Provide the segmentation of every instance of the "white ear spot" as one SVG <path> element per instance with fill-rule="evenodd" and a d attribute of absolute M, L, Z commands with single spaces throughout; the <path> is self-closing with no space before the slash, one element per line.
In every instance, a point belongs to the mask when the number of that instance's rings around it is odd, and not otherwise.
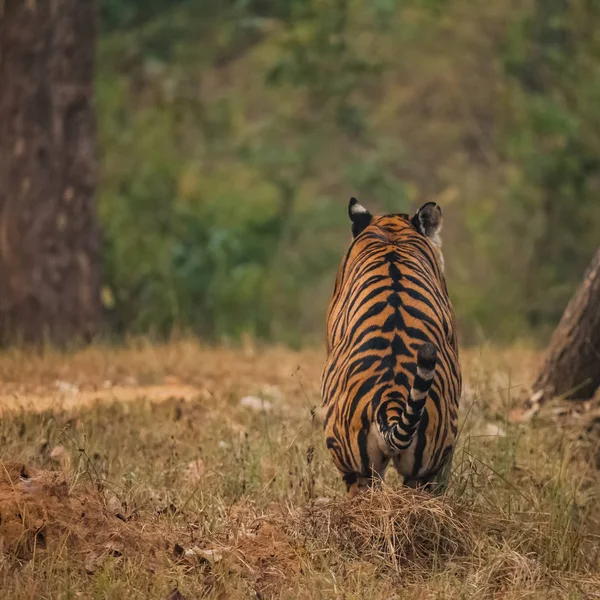
<path fill-rule="evenodd" d="M 359 203 L 357 202 L 350 207 L 350 211 L 352 215 L 367 214 L 368 212 L 366 208 Z"/>

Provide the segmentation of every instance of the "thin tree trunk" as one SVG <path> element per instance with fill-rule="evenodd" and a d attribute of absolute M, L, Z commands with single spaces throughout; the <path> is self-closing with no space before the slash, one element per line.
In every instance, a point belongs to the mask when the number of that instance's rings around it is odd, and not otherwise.
<path fill-rule="evenodd" d="M 99 234 L 94 213 L 94 194 L 96 181 L 95 124 L 93 105 L 93 76 L 96 14 L 94 0 L 0 0 L 0 344 L 16 342 L 37 343 L 46 340 L 61 344 L 75 338 L 89 338 L 97 329 L 100 314 L 99 285 Z"/>
<path fill-rule="evenodd" d="M 537 404 L 544 399 L 559 395 L 564 395 L 569 398 L 590 399 L 600 385 L 600 247 L 590 265 L 579 288 L 569 303 L 558 326 L 553 334 L 544 364 L 533 387 L 534 400 Z"/>

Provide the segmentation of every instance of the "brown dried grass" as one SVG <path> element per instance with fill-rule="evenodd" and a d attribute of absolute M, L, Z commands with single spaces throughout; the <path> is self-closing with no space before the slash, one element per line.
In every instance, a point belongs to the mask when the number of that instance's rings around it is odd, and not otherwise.
<path fill-rule="evenodd" d="M 586 426 L 575 419 L 552 444 L 557 425 L 553 415 L 541 414 L 536 422 L 515 428 L 504 420 L 540 357 L 528 348 L 471 350 L 463 353 L 464 390 L 461 439 L 448 496 L 436 497 L 392 484 L 352 500 L 346 498 L 325 450 L 312 407 L 317 404 L 322 353 L 268 348 L 210 349 L 186 341 L 160 346 L 137 343 L 126 349 L 91 348 L 73 355 L 53 353 L 33 356 L 17 353 L 0 356 L 0 408 L 3 412 L 2 436 L 6 461 L 0 474 L 0 582 L 13 598 L 55 597 L 164 598 L 176 592 L 185 598 L 411 598 L 595 598 L 600 590 L 598 476 L 580 449 L 598 448 L 579 440 Z M 269 398 L 273 408 L 257 412 L 239 403 L 246 394 Z"/>

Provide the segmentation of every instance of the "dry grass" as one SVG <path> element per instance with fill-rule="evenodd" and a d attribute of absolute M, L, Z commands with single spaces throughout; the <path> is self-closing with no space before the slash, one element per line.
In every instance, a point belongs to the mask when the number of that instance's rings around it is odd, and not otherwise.
<path fill-rule="evenodd" d="M 0 440 L 3 450 L 0 478 L 0 588 L 9 598 L 331 598 L 600 598 L 600 527 L 597 416 L 589 406 L 557 421 L 560 404 L 548 407 L 530 425 L 511 425 L 506 416 L 525 390 L 539 357 L 526 347 L 503 350 L 484 348 L 464 352 L 465 385 L 460 436 L 450 488 L 444 498 L 402 488 L 391 472 L 384 490 L 349 501 L 324 447 L 317 407 L 322 353 L 310 351 L 297 353 L 278 348 L 209 349 L 184 340 L 161 347 L 138 342 L 120 349 L 94 347 L 72 355 L 8 353 L 0 356 Z"/>

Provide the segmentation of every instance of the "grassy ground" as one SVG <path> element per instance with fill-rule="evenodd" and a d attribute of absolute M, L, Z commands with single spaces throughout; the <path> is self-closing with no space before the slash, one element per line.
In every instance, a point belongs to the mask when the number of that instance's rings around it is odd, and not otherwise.
<path fill-rule="evenodd" d="M 445 498 L 402 489 L 391 471 L 384 491 L 349 501 L 325 449 L 318 415 L 321 351 L 292 352 L 278 348 L 207 349 L 189 341 L 160 346 L 137 344 L 125 349 L 92 348 L 72 355 L 6 353 L 0 356 L 0 446 L 0 586 L 4 598 L 292 598 L 600 598 L 600 481 L 596 467 L 600 454 L 594 432 L 594 409 L 560 417 L 561 404 L 553 404 L 528 425 L 510 425 L 507 416 L 530 380 L 539 356 L 523 347 L 504 351 L 482 348 L 463 352 L 465 387 L 462 403 L 462 426 L 451 485 Z"/>

